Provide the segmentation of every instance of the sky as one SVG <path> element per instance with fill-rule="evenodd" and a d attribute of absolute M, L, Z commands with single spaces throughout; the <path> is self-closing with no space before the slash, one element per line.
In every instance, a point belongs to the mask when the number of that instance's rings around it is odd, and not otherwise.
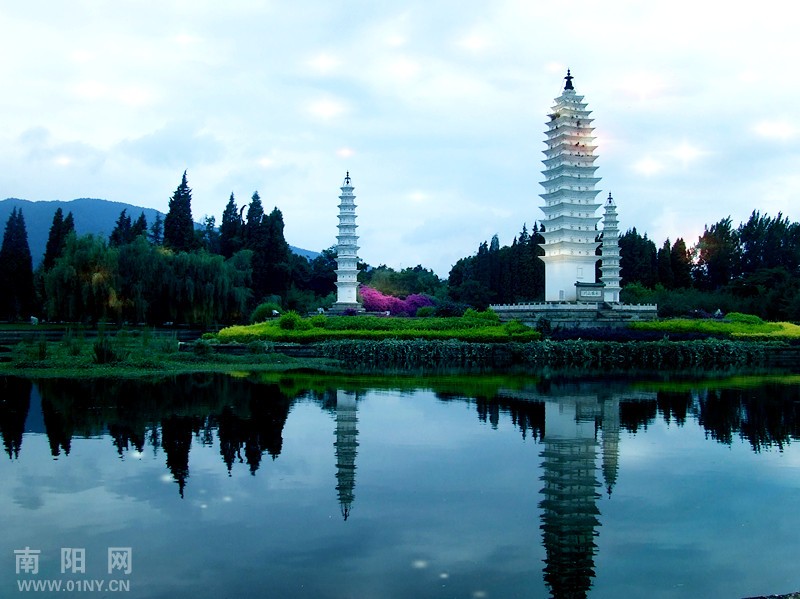
<path fill-rule="evenodd" d="M 562 89 L 568 67 L 595 120 L 600 200 L 611 192 L 617 202 L 621 230 L 635 227 L 659 244 L 682 236 L 692 246 L 706 226 L 730 215 L 735 226 L 756 210 L 800 221 L 800 121 L 795 104 L 800 88 L 795 66 L 800 54 L 794 5 L 786 0 L 720 4 L 706 0 L 571 2 L 408 0 L 403 2 L 214 0 L 28 0 L 0 5 L 0 82 L 0 196 L 40 201 L 96 197 L 164 210 L 185 169 L 192 189 L 194 220 L 220 215 L 232 191 L 240 207 L 258 190 L 267 211 L 276 206 L 283 212 L 288 243 L 318 252 L 335 244 L 339 188 L 348 169 L 355 188 L 362 260 L 373 265 L 386 264 L 397 269 L 421 264 L 445 277 L 457 259 L 475 253 L 480 242 L 497 233 L 502 246 L 542 217 L 539 197 L 547 113 Z"/>

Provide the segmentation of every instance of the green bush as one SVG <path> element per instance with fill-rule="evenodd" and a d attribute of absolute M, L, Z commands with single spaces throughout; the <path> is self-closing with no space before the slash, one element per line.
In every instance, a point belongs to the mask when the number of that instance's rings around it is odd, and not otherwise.
<path fill-rule="evenodd" d="M 493 311 L 489 309 L 482 311 L 477 311 L 469 307 L 463 314 L 463 318 L 468 319 L 479 319 L 488 322 L 495 323 L 499 323 L 499 318 L 498 314 Z"/>
<path fill-rule="evenodd" d="M 214 350 L 213 346 L 210 341 L 203 339 L 199 339 L 193 343 L 193 353 L 198 356 L 207 356 L 213 354 Z"/>
<path fill-rule="evenodd" d="M 281 316 L 278 322 L 278 326 L 283 330 L 307 330 L 312 328 L 311 322 L 305 321 L 297 312 L 291 311 Z"/>
<path fill-rule="evenodd" d="M 525 324 L 518 320 L 512 320 L 503 326 L 507 334 L 512 335 L 520 335 L 532 332 L 534 330 Z"/>
<path fill-rule="evenodd" d="M 432 306 L 423 306 L 418 309 L 416 313 L 416 317 L 420 318 L 427 317 L 431 317 L 435 316 L 436 309 Z"/>
<path fill-rule="evenodd" d="M 737 323 L 756 325 L 764 324 L 764 321 L 760 317 L 753 315 L 749 314 L 745 314 L 737 312 L 731 312 L 725 316 L 725 320 L 730 322 Z"/>
<path fill-rule="evenodd" d="M 273 311 L 281 312 L 281 306 L 274 302 L 265 302 L 258 305 L 253 311 L 250 318 L 250 322 L 253 323 L 263 322 L 273 318 Z"/>
<path fill-rule="evenodd" d="M 329 318 L 322 314 L 318 314 L 308 319 L 308 320 L 312 327 L 317 328 L 326 328 L 328 319 Z"/>

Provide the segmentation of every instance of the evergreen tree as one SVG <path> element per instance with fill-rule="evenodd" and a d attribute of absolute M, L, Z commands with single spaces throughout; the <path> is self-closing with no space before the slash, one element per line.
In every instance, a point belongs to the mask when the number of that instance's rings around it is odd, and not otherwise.
<path fill-rule="evenodd" d="M 148 229 L 146 216 L 145 216 L 144 212 L 141 212 L 139 218 L 132 224 L 130 234 L 130 241 L 132 241 L 141 235 L 145 235 Z"/>
<path fill-rule="evenodd" d="M 264 243 L 264 236 L 265 232 L 262 226 L 264 219 L 264 212 L 262 203 L 259 195 L 256 190 L 251 198 L 243 228 L 243 236 L 244 247 L 257 252 L 260 245 Z"/>
<path fill-rule="evenodd" d="M 204 221 L 204 227 L 202 233 L 202 247 L 208 252 L 212 254 L 220 254 L 220 234 L 216 227 L 214 216 L 205 216 Z"/>
<path fill-rule="evenodd" d="M 658 279 L 661 285 L 668 289 L 673 289 L 675 285 L 674 274 L 672 270 L 671 247 L 669 239 L 667 239 L 657 253 L 657 259 Z"/>
<path fill-rule="evenodd" d="M 157 213 L 156 218 L 153 224 L 151 225 L 150 230 L 148 237 L 150 241 L 154 245 L 163 245 L 163 220 L 160 213 Z"/>
<path fill-rule="evenodd" d="M 227 259 L 242 248 L 242 224 L 240 215 L 232 192 L 228 202 L 222 215 L 222 219 L 219 231 L 220 238 L 219 241 L 221 255 Z"/>
<path fill-rule="evenodd" d="M 291 266 L 289 246 L 284 237 L 284 223 L 281 211 L 276 206 L 271 213 L 264 218 L 264 240 L 265 246 L 264 250 L 266 289 L 266 294 L 273 294 L 284 297 L 289 287 Z"/>
<path fill-rule="evenodd" d="M 118 247 L 130 243 L 133 237 L 132 234 L 132 225 L 130 216 L 127 215 L 127 210 L 123 209 L 109 237 L 109 245 L 112 247 Z"/>
<path fill-rule="evenodd" d="M 50 269 L 54 264 L 56 259 L 62 252 L 66 242 L 66 238 L 69 233 L 74 232 L 74 220 L 71 212 L 64 219 L 62 209 L 57 207 L 49 233 L 42 265 L 44 270 Z"/>
<path fill-rule="evenodd" d="M 688 288 L 692 286 L 691 270 L 692 270 L 691 254 L 687 249 L 683 238 L 678 238 L 672 246 L 670 253 L 671 268 L 673 275 L 673 288 Z"/>
<path fill-rule="evenodd" d="M 194 231 L 194 223 L 191 211 L 191 190 L 188 185 L 186 170 L 181 182 L 169 202 L 169 210 L 164 220 L 164 246 L 178 252 L 187 252 L 196 248 L 196 241 Z"/>
<path fill-rule="evenodd" d="M 33 309 L 34 290 L 32 260 L 28 242 L 28 237 L 22 210 L 14 208 L 10 215 L 5 228 L 0 255 L 0 283 L 2 290 L 0 297 L 0 318 L 13 319 L 24 318 L 30 315 Z"/>
<path fill-rule="evenodd" d="M 658 281 L 657 260 L 657 252 L 655 244 L 645 235 L 641 236 L 634 226 L 619 238 L 621 278 L 621 283 L 623 287 L 631 283 L 638 282 L 645 287 L 653 288 Z"/>

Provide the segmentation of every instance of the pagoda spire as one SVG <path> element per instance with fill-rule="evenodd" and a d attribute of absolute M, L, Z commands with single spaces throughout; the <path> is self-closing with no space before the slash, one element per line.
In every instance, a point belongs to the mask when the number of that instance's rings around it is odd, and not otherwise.
<path fill-rule="evenodd" d="M 564 89 L 565 90 L 574 90 L 574 88 L 572 82 L 573 76 L 571 76 L 570 68 L 569 70 L 568 68 L 567 74 L 565 78 L 566 82 Z"/>

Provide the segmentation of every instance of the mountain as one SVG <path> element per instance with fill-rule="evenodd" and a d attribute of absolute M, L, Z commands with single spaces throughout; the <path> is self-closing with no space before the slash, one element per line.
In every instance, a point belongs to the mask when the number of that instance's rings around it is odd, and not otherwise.
<path fill-rule="evenodd" d="M 110 235 L 122 210 L 125 209 L 132 220 L 136 220 L 143 211 L 149 226 L 155 221 L 158 210 L 135 206 L 130 204 L 99 199 L 82 198 L 69 201 L 33 201 L 11 198 L 0 201 L 0 236 L 13 209 L 18 208 L 23 211 L 34 268 L 40 263 L 43 257 L 52 221 L 57 208 L 61 208 L 65 216 L 72 211 L 77 235 L 81 235 L 89 233 L 106 237 Z M 292 251 L 311 260 L 320 253 L 290 246 Z M 163 219 L 165 213 L 160 213 Z"/>

